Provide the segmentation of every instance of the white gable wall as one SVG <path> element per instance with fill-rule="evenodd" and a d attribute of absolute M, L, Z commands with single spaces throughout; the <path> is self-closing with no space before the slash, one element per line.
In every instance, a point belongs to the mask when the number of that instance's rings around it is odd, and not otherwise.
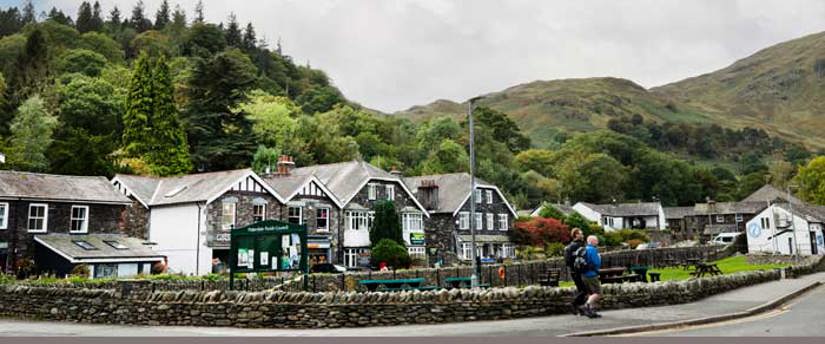
<path fill-rule="evenodd" d="M 795 228 L 796 236 L 791 231 L 776 236 L 775 241 L 772 237 L 777 233 L 783 230 L 777 228 L 777 220 L 781 220 L 786 223 L 791 217 L 791 213 L 779 207 L 772 205 L 758 214 L 752 219 L 746 223 L 746 232 L 749 252 L 753 253 L 758 252 L 787 254 L 793 254 L 798 247 L 800 255 L 812 255 L 811 238 L 811 232 L 817 232 L 822 236 L 821 224 L 815 223 L 810 223 L 800 216 L 793 216 L 793 220 Z M 762 227 L 762 218 L 770 218 L 770 227 Z M 825 254 L 825 247 L 820 246 L 816 253 L 820 255 Z M 753 230 L 754 226 L 760 230 Z"/>
<path fill-rule="evenodd" d="M 199 208 L 197 204 L 186 204 L 161 207 L 152 207 L 150 215 L 149 240 L 156 243 L 154 250 L 161 254 L 167 256 L 169 271 L 178 273 L 205 275 L 211 272 L 212 249 L 206 246 L 206 215 L 205 210 Z M 200 234 L 198 231 L 200 220 Z"/>
<path fill-rule="evenodd" d="M 594 210 L 579 202 L 574 205 L 573 208 L 575 210 L 585 218 L 591 222 L 595 222 L 602 223 L 602 215 Z"/>

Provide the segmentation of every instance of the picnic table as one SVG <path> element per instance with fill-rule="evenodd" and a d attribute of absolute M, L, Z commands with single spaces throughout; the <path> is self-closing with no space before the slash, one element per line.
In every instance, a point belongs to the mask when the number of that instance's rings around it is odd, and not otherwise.
<path fill-rule="evenodd" d="M 359 284 L 365 286 L 370 291 L 391 291 L 420 289 L 429 289 L 429 287 L 422 287 L 422 283 L 426 280 L 423 278 L 413 278 L 409 279 L 401 279 L 379 280 L 363 280 L 359 281 Z"/>
<path fill-rule="evenodd" d="M 687 258 L 689 259 L 685 259 L 682 265 L 685 270 L 690 269 L 688 268 L 696 266 L 701 263 L 702 263 L 702 259 L 698 258 Z"/>
<path fill-rule="evenodd" d="M 623 267 L 613 267 L 611 268 L 600 269 L 599 274 L 599 278 L 601 282 L 606 284 L 611 283 L 616 283 L 631 282 L 642 281 L 641 276 L 635 273 L 626 274 L 627 269 Z"/>
<path fill-rule="evenodd" d="M 451 289 L 456 288 L 471 288 L 472 281 L 471 277 L 449 277 L 444 279 L 444 283 L 446 287 Z M 479 287 L 485 287 L 483 288 L 489 287 L 489 284 L 479 284 Z"/>
<path fill-rule="evenodd" d="M 561 273 L 561 269 L 552 268 L 547 270 L 545 277 L 540 279 L 538 283 L 542 286 L 558 287 Z"/>
<path fill-rule="evenodd" d="M 715 263 L 711 263 L 698 262 L 696 265 L 696 270 L 690 273 L 694 277 L 698 278 L 702 277 L 706 275 L 719 275 L 723 274 L 722 272 Z"/>

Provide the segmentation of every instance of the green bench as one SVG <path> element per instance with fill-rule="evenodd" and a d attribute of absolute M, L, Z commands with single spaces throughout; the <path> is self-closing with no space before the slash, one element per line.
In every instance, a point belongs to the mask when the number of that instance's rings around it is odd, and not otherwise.
<path fill-rule="evenodd" d="M 462 288 L 471 288 L 471 284 L 472 280 L 471 277 L 449 277 L 444 279 L 444 283 L 445 287 L 449 289 Z M 479 284 L 479 287 L 485 288 L 489 288 L 491 286 L 488 284 Z"/>
<path fill-rule="evenodd" d="M 410 279 L 375 280 L 363 280 L 359 281 L 359 284 L 364 286 L 370 291 L 391 291 L 414 290 L 431 290 L 437 288 L 433 286 L 421 286 L 425 280 L 424 278 L 412 278 Z"/>

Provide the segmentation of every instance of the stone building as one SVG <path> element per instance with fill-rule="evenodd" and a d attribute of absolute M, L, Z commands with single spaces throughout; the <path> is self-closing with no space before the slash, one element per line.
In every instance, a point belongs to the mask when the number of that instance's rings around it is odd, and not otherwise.
<path fill-rule="evenodd" d="M 818 206 L 802 203 L 775 202 L 761 211 L 746 223 L 747 241 L 749 254 L 757 252 L 790 255 L 796 254 L 803 255 L 825 255 L 825 206 Z"/>
<path fill-rule="evenodd" d="M 756 215 L 767 207 L 767 202 L 718 202 L 710 201 L 705 203 L 699 203 L 695 204 L 692 214 L 684 218 L 686 231 L 690 233 L 694 233 L 705 239 L 710 239 L 714 236 L 720 233 L 731 232 L 744 232 L 746 223 Z"/>
<path fill-rule="evenodd" d="M 155 251 L 167 256 L 170 271 L 188 274 L 202 275 L 223 270 L 228 260 L 231 229 L 244 226 L 267 219 L 283 219 L 285 212 L 285 201 L 273 188 L 250 169 L 235 170 L 195 174 L 163 178 L 117 175 L 110 182 L 122 193 L 144 208 L 142 211 L 130 211 L 126 215 L 136 217 L 125 221 L 136 226 L 146 223 L 144 238 L 156 244 Z"/>
<path fill-rule="evenodd" d="M 370 248 L 369 229 L 373 220 L 375 204 L 379 201 L 392 200 L 402 220 L 402 229 L 406 245 L 411 256 L 426 259 L 425 241 L 423 237 L 424 229 L 424 221 L 429 215 L 397 173 L 390 173 L 361 160 L 296 168 L 289 173 L 293 176 L 298 177 L 315 176 L 340 202 L 340 208 L 337 241 L 338 250 L 335 257 L 335 262 L 340 262 L 350 268 L 369 266 Z"/>
<path fill-rule="evenodd" d="M 125 216 L 131 203 L 129 199 L 120 193 L 103 176 L 75 176 L 7 171 L 0 171 L 0 269 L 6 272 L 20 271 L 66 274 L 77 264 L 87 264 L 93 277 L 124 276 L 136 274 L 145 264 L 162 260 L 161 255 L 155 255 L 136 257 L 131 249 L 113 250 L 108 256 L 100 256 L 92 261 L 84 261 L 85 254 L 79 251 L 99 251 L 100 247 L 84 245 L 105 238 L 110 242 L 131 242 L 137 239 L 127 237 Z M 60 240 L 64 245 L 51 245 Z M 63 246 L 72 246 L 62 250 Z"/>
<path fill-rule="evenodd" d="M 471 189 L 471 176 L 466 173 L 456 173 L 403 178 L 405 182 L 413 190 L 430 215 L 426 223 L 426 240 L 431 263 L 450 264 L 459 261 L 464 261 L 472 259 L 472 249 L 470 225 Z M 517 214 L 515 210 L 496 186 L 476 178 L 474 225 L 478 256 L 484 260 L 515 257 L 515 245 L 510 241 L 508 233 Z"/>
<path fill-rule="evenodd" d="M 683 239 L 692 238 L 694 233 L 688 230 L 686 222 L 686 218 L 690 217 L 694 215 L 694 206 L 688 206 L 686 207 L 663 207 L 666 221 L 666 228 L 671 231 L 673 235 Z"/>
<path fill-rule="evenodd" d="M 599 223 L 604 227 L 605 231 L 611 231 L 623 229 L 637 229 L 660 230 L 665 228 L 666 222 L 664 211 L 660 203 L 656 202 L 621 203 L 609 204 L 594 204 L 583 202 L 578 202 L 572 208 L 588 220 Z"/>

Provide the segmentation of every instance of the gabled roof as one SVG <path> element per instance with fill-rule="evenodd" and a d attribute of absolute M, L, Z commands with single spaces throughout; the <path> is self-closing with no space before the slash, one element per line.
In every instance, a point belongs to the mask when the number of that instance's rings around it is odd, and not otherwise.
<path fill-rule="evenodd" d="M 144 205 L 153 206 L 203 202 L 210 203 L 239 183 L 247 178 L 254 178 L 267 191 L 283 203 L 284 199 L 250 169 L 233 170 L 193 174 L 173 177 L 156 178 L 124 175 L 117 175 L 112 179 L 112 183 L 119 182 Z"/>
<path fill-rule="evenodd" d="M 767 202 L 717 202 L 715 203 L 697 203 L 694 207 L 694 215 L 733 214 L 756 214 L 767 208 Z"/>
<path fill-rule="evenodd" d="M 418 201 L 413 193 L 408 189 L 406 184 L 399 177 L 361 160 L 354 160 L 345 162 L 310 166 L 293 169 L 290 173 L 295 176 L 306 176 L 313 175 L 319 179 L 325 186 L 329 190 L 340 200 L 342 205 L 347 205 L 358 192 L 371 180 L 380 180 L 397 182 L 422 211 L 427 214 L 426 210 Z"/>
<path fill-rule="evenodd" d="M 313 175 L 282 175 L 272 174 L 262 177 L 262 179 L 279 194 L 284 196 L 284 200 L 287 202 L 291 201 L 300 191 L 311 183 L 314 182 L 339 208 L 344 206 L 341 202 L 324 184 L 320 179 Z"/>
<path fill-rule="evenodd" d="M 658 216 L 661 205 L 659 202 L 620 203 L 614 204 L 595 204 L 580 202 L 580 203 L 602 215 L 613 216 Z"/>
<path fill-rule="evenodd" d="M 72 234 L 53 233 L 42 235 L 36 235 L 34 240 L 73 263 L 119 261 L 158 261 L 165 257 L 144 244 L 144 240 L 117 234 L 92 234 L 80 235 Z M 80 240 L 90 244 L 93 249 L 85 249 L 77 244 Z M 123 246 L 120 250 L 106 242 L 112 241 Z"/>
<path fill-rule="evenodd" d="M 665 207 L 663 208 L 665 215 L 665 219 L 681 219 L 689 216 L 693 216 L 695 214 L 694 207 L 691 206 L 687 207 Z"/>
<path fill-rule="evenodd" d="M 805 202 L 803 202 L 791 194 L 789 200 L 788 193 L 785 191 L 779 190 L 779 189 L 769 184 L 766 184 L 756 191 L 741 201 L 744 202 L 772 202 L 778 199 L 780 200 L 789 201 L 795 204 L 801 204 Z"/>
<path fill-rule="evenodd" d="M 556 203 L 549 203 L 546 205 L 549 205 L 560 212 L 564 215 L 569 216 L 577 211 L 571 206 L 566 204 Z M 529 216 L 538 216 L 541 211 L 546 204 L 542 204 L 531 212 Z"/>
<path fill-rule="evenodd" d="M 113 204 L 131 204 L 130 200 L 114 188 L 104 176 L 79 176 L 10 171 L 0 171 L 0 199 L 25 199 L 51 201 L 96 203 Z"/>
<path fill-rule="evenodd" d="M 467 173 L 454 173 L 450 174 L 445 174 L 422 176 L 410 177 L 404 178 L 404 182 L 413 190 L 417 193 L 418 187 L 426 180 L 432 180 L 439 188 L 437 209 L 431 210 L 432 213 L 450 213 L 455 214 L 467 202 L 470 197 L 471 183 L 471 175 Z M 502 200 L 503 199 L 508 208 L 515 217 L 517 213 L 498 188 L 494 185 L 476 177 L 476 184 L 478 188 L 494 189 Z"/>
<path fill-rule="evenodd" d="M 800 204 L 776 203 L 775 205 L 785 210 L 790 212 L 792 207 L 794 214 L 803 218 L 808 222 L 825 223 L 825 206 L 820 206 L 801 203 Z"/>

